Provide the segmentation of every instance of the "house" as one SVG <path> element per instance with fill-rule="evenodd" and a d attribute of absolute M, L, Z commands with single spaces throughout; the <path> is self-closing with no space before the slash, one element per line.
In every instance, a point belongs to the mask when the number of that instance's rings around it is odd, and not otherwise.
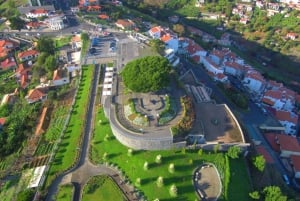
<path fill-rule="evenodd" d="M 5 39 L 2 40 L 0 40 L 0 57 L 5 57 L 14 49 L 20 45 L 15 42 L 11 40 Z"/>
<path fill-rule="evenodd" d="M 269 80 L 267 84 L 266 88 L 270 90 L 277 90 L 282 87 L 283 87 L 283 83 L 280 83 L 273 80 Z"/>
<path fill-rule="evenodd" d="M 148 32 L 148 34 L 151 38 L 155 39 L 159 39 L 165 43 L 166 49 L 172 49 L 176 52 L 178 51 L 179 43 L 178 39 L 176 34 L 169 29 L 168 28 L 164 28 L 160 26 L 155 26 L 157 27 L 152 27 Z"/>
<path fill-rule="evenodd" d="M 20 63 L 19 65 L 18 63 L 18 68 L 16 69 L 15 74 L 17 78 L 21 79 L 21 76 L 25 74 L 28 74 L 31 70 L 32 66 L 29 65 L 25 63 Z"/>
<path fill-rule="evenodd" d="M 272 107 L 277 110 L 282 110 L 291 111 L 295 108 L 296 98 L 296 92 L 293 91 L 284 87 L 280 87 L 280 88 L 273 90 L 268 90 L 264 93 L 263 97 L 262 102 Z"/>
<path fill-rule="evenodd" d="M 33 49 L 29 50 L 28 50 L 21 52 L 18 53 L 18 57 L 21 62 L 34 59 L 38 57 L 39 53 L 39 52 Z"/>
<path fill-rule="evenodd" d="M 77 49 L 82 47 L 82 45 L 81 36 L 78 34 L 74 35 L 71 39 L 71 44 L 73 49 Z"/>
<path fill-rule="evenodd" d="M 231 38 L 230 40 L 231 35 L 229 33 L 226 33 L 222 34 L 222 35 L 220 40 L 218 40 L 218 44 L 225 46 L 230 46 L 231 44 Z"/>
<path fill-rule="evenodd" d="M 222 73 L 219 73 L 213 76 L 213 78 L 214 80 L 220 82 L 224 83 L 228 81 L 228 77 Z"/>
<path fill-rule="evenodd" d="M 70 82 L 68 70 L 66 69 L 58 69 L 54 71 L 53 76 L 53 77 L 51 85 L 54 86 L 62 86 L 60 85 L 68 84 Z"/>
<path fill-rule="evenodd" d="M 265 87 L 266 83 L 266 82 L 263 76 L 257 71 L 253 69 L 249 70 L 248 70 L 242 82 L 244 86 L 248 88 L 250 91 L 255 93 L 260 94 L 262 93 Z"/>
<path fill-rule="evenodd" d="M 210 57 L 206 56 L 201 59 L 201 63 L 203 64 L 207 71 L 212 73 L 216 75 L 219 74 L 223 74 L 224 72 L 224 70 L 219 66 L 215 63 L 213 61 Z"/>
<path fill-rule="evenodd" d="M 16 98 L 16 96 L 18 93 L 18 88 L 16 88 L 14 92 L 14 93 L 5 94 L 2 99 L 1 102 L 1 106 L 7 104 L 13 104 Z"/>
<path fill-rule="evenodd" d="M 115 24 L 117 27 L 123 30 L 132 30 L 134 28 L 135 24 L 133 21 L 126 19 L 118 19 L 116 23 Z"/>
<path fill-rule="evenodd" d="M 15 61 L 14 57 L 10 57 L 8 58 L 7 58 L 3 61 L 1 62 L 0 67 L 1 70 L 7 70 L 16 68 L 17 65 Z"/>
<path fill-rule="evenodd" d="M 291 32 L 289 33 L 287 33 L 286 38 L 293 40 L 295 40 L 298 36 L 298 34 Z"/>
<path fill-rule="evenodd" d="M 209 57 L 215 64 L 220 65 L 224 60 L 226 55 L 232 52 L 227 48 L 224 48 L 220 50 L 216 49 L 212 49 L 214 50 L 209 54 Z"/>
<path fill-rule="evenodd" d="M 299 142 L 296 137 L 291 136 L 282 134 L 270 134 L 268 135 L 273 135 L 272 137 L 274 138 L 275 142 L 279 147 L 280 152 L 280 157 L 288 158 L 292 155 L 300 156 L 300 146 Z"/>
<path fill-rule="evenodd" d="M 285 127 L 285 133 L 291 135 L 296 135 L 296 131 L 298 122 L 298 115 L 297 115 L 292 112 L 280 110 L 279 110 L 275 112 L 275 117 L 279 122 L 281 125 Z"/>
<path fill-rule="evenodd" d="M 64 21 L 65 16 L 61 15 L 57 16 L 50 17 L 48 18 L 44 21 L 47 26 L 52 30 L 60 30 L 65 28 L 65 25 L 63 19 Z"/>
<path fill-rule="evenodd" d="M 39 29 L 41 27 L 41 23 L 40 22 L 36 22 L 35 20 L 35 22 L 31 21 L 31 22 L 26 23 L 26 25 L 25 25 L 27 29 L 31 30 L 32 29 Z"/>
<path fill-rule="evenodd" d="M 22 74 L 20 80 L 20 87 L 24 89 L 29 85 L 29 78 L 28 74 Z"/>
<path fill-rule="evenodd" d="M 83 6 L 96 5 L 97 4 L 97 0 L 79 0 L 79 5 Z"/>
<path fill-rule="evenodd" d="M 292 155 L 290 156 L 291 164 L 291 165 L 293 169 L 294 173 L 294 177 L 298 179 L 300 179 L 300 156 L 298 155 Z"/>
<path fill-rule="evenodd" d="M 34 103 L 40 101 L 45 101 L 47 98 L 47 88 L 36 88 L 31 90 L 30 90 L 26 96 L 25 97 L 25 98 L 29 104 Z"/>
<path fill-rule="evenodd" d="M 170 33 L 165 34 L 159 39 L 165 43 L 165 48 L 168 49 L 173 49 L 175 53 L 176 52 L 178 51 L 178 42 L 177 35 L 175 38 L 174 36 L 169 34 Z"/>
<path fill-rule="evenodd" d="M 29 11 L 26 15 L 27 18 L 35 18 L 44 17 L 48 17 L 49 13 L 49 11 L 43 8 L 35 8 L 37 9 L 33 9 Z"/>
<path fill-rule="evenodd" d="M 77 6 L 73 7 L 70 7 L 72 13 L 76 13 L 80 11 L 79 7 Z"/>
<path fill-rule="evenodd" d="M 244 66 L 234 61 L 227 61 L 223 63 L 224 73 L 226 73 L 232 75 L 236 77 L 242 77 L 242 76 L 244 72 Z"/>

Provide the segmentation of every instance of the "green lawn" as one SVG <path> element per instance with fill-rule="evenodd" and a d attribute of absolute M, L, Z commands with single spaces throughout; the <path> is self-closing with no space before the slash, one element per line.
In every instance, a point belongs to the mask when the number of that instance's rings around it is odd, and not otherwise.
<path fill-rule="evenodd" d="M 69 185 L 64 185 L 59 187 L 58 192 L 56 196 L 56 201 L 72 201 L 73 199 L 73 194 L 74 188 L 72 184 L 67 184 Z"/>
<path fill-rule="evenodd" d="M 54 40 L 55 44 L 55 48 L 59 49 L 60 48 L 64 46 L 69 44 L 71 40 L 71 36 L 67 36 L 63 37 L 59 37 L 55 39 Z"/>
<path fill-rule="evenodd" d="M 192 183 L 192 172 L 196 167 L 206 161 L 214 163 L 218 169 L 223 182 L 225 175 L 226 161 L 223 153 L 207 153 L 203 152 L 200 156 L 197 150 L 178 150 L 156 151 L 133 151 L 132 156 L 128 156 L 128 148 L 120 144 L 113 136 L 107 120 L 104 116 L 102 109 L 100 109 L 96 114 L 95 131 L 91 145 L 91 156 L 93 163 L 99 163 L 104 162 L 103 157 L 104 153 L 108 153 L 106 157 L 107 162 L 115 164 L 121 168 L 132 183 L 135 183 L 137 178 L 141 178 L 141 184 L 138 188 L 144 193 L 148 200 L 153 200 L 157 198 L 161 200 L 193 200 L 197 199 Z M 237 195 L 233 195 L 230 193 L 226 193 L 229 194 L 227 200 L 247 200 L 249 196 L 242 193 Z M 172 184 L 176 185 L 178 189 L 178 197 L 175 198 L 170 196 L 169 189 Z M 159 176 L 164 177 L 164 184 L 161 188 L 157 186 L 156 181 Z M 169 173 L 168 168 L 170 163 L 174 163 L 175 167 L 175 173 Z M 247 179 L 243 185 L 238 188 L 246 188 L 240 191 L 247 191 L 249 188 L 249 183 Z M 160 154 L 162 157 L 162 161 L 159 165 L 155 161 L 156 156 Z M 233 169 L 238 168 L 245 170 L 244 163 L 239 163 L 237 167 L 232 167 Z M 148 164 L 148 170 L 144 170 L 144 164 L 147 160 Z M 221 200 L 225 200 L 223 191 Z M 240 178 L 231 178 L 235 181 Z M 232 199 L 232 196 L 240 199 Z"/>
<path fill-rule="evenodd" d="M 75 162 L 78 156 L 78 147 L 80 143 L 81 139 L 81 135 L 84 128 L 87 106 L 88 106 L 90 88 L 91 84 L 91 80 L 94 70 L 93 64 L 88 66 L 82 66 L 82 76 L 81 81 L 79 86 L 75 104 L 74 104 L 69 123 L 59 145 L 58 144 L 58 149 L 54 158 L 52 162 L 47 176 L 46 183 L 47 188 L 53 180 L 56 174 L 66 170 L 72 166 Z"/>
<path fill-rule="evenodd" d="M 99 176 L 91 178 L 84 188 L 83 193 L 82 201 L 90 201 L 94 200 L 101 201 L 107 201 L 111 200 L 118 201 L 126 200 L 126 199 L 123 194 L 119 188 L 111 178 L 107 176 Z"/>

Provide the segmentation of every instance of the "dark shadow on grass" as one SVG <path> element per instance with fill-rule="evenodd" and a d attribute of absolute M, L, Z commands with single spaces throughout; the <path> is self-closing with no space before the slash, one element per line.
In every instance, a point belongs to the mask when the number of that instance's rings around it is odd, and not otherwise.
<path fill-rule="evenodd" d="M 179 155 L 173 155 L 166 157 L 162 156 L 162 161 L 165 163 L 169 163 L 181 158 L 183 157 Z"/>
<path fill-rule="evenodd" d="M 121 155 L 121 153 L 111 153 L 113 154 L 109 154 L 109 158 L 111 159 L 117 157 Z"/>

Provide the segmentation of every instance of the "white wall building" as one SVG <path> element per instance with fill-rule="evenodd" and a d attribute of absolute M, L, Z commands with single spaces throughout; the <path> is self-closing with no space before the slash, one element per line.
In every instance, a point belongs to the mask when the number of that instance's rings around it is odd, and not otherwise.
<path fill-rule="evenodd" d="M 54 16 L 56 17 L 52 17 L 45 20 L 46 23 L 48 27 L 52 30 L 60 30 L 64 28 L 65 28 L 64 22 L 63 21 L 63 17 L 61 16 Z"/>
<path fill-rule="evenodd" d="M 225 71 L 221 68 L 208 57 L 206 56 L 207 57 L 203 57 L 201 60 L 201 62 L 208 71 L 216 75 L 219 74 L 223 74 L 224 72 Z"/>
<path fill-rule="evenodd" d="M 251 71 L 248 71 L 243 80 L 243 85 L 250 89 L 249 90 L 258 94 L 262 93 L 265 87 L 265 82 L 266 84 L 264 77 L 258 72 L 254 70 L 249 70 Z"/>

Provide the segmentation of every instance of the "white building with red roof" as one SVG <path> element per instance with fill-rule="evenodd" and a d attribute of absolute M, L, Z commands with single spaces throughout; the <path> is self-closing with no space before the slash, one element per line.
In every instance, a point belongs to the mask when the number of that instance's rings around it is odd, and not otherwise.
<path fill-rule="evenodd" d="M 166 49 L 172 49 L 176 52 L 175 53 L 178 51 L 179 43 L 177 35 L 169 29 L 168 28 L 164 28 L 160 26 L 154 26 L 156 27 L 152 27 L 148 32 L 149 36 L 154 39 L 159 39 L 165 43 L 166 47 Z"/>
<path fill-rule="evenodd" d="M 14 58 L 12 57 L 8 58 L 5 59 L 5 60 L 1 62 L 0 67 L 1 70 L 7 70 L 16 68 L 17 65 Z"/>
<path fill-rule="evenodd" d="M 232 52 L 227 48 L 223 48 L 222 50 L 214 49 L 213 50 L 209 55 L 209 56 L 212 61 L 218 65 L 221 65 L 224 60 L 226 55 Z"/>
<path fill-rule="evenodd" d="M 272 107 L 277 110 L 282 110 L 291 111 L 295 108 L 296 98 L 297 93 L 292 90 L 288 89 L 285 87 L 280 87 L 280 88 L 273 90 L 268 90 L 265 92 L 263 97 L 262 100 L 263 103 L 268 105 Z"/>
<path fill-rule="evenodd" d="M 258 71 L 251 69 L 246 74 L 243 80 L 243 85 L 249 89 L 251 91 L 255 93 L 260 94 L 262 93 L 265 87 L 266 83 L 265 79 L 264 78 Z"/>
<path fill-rule="evenodd" d="M 118 19 L 116 23 L 115 24 L 117 27 L 123 30 L 131 30 L 135 27 L 135 23 L 132 21 L 128 19 Z"/>
<path fill-rule="evenodd" d="M 298 115 L 297 115 L 292 112 L 280 110 L 279 110 L 275 112 L 275 118 L 279 121 L 281 125 L 285 127 L 285 133 L 291 135 L 296 135 L 296 130 L 298 122 Z"/>
<path fill-rule="evenodd" d="M 200 63 L 201 59 L 201 57 L 203 57 L 207 55 L 207 51 L 205 50 L 198 44 L 193 40 L 188 38 L 179 38 L 179 47 L 178 52 L 179 54 L 183 54 L 187 56 L 192 58 L 196 63 Z"/>
<path fill-rule="evenodd" d="M 55 70 L 53 74 L 53 78 L 51 84 L 53 86 L 59 86 L 67 84 L 70 82 L 68 70 L 66 69 L 58 69 L 56 70 Z"/>
<path fill-rule="evenodd" d="M 232 75 L 236 77 L 241 77 L 244 73 L 244 66 L 234 61 L 227 61 L 223 63 L 224 72 L 228 74 Z"/>
<path fill-rule="evenodd" d="M 30 90 L 26 96 L 25 97 L 25 98 L 29 104 L 32 103 L 34 103 L 40 101 L 45 101 L 47 98 L 47 89 L 45 88 L 36 88 L 31 90 Z"/>
<path fill-rule="evenodd" d="M 214 75 L 213 79 L 216 81 L 224 83 L 228 81 L 228 76 L 227 76 L 222 73 L 217 73 L 219 74 Z"/>
<path fill-rule="evenodd" d="M 295 40 L 298 36 L 299 35 L 293 32 L 289 32 L 291 33 L 287 33 L 286 38 L 293 40 Z"/>
<path fill-rule="evenodd" d="M 172 66 L 174 67 L 178 65 L 180 61 L 179 57 L 176 56 L 174 50 L 172 49 L 167 49 L 166 48 L 164 57 L 168 59 Z"/>
<path fill-rule="evenodd" d="M 18 58 L 19 58 L 21 62 L 34 59 L 38 57 L 39 53 L 39 52 L 33 49 L 29 50 L 26 50 L 22 52 L 19 52 L 18 54 Z"/>
<path fill-rule="evenodd" d="M 210 57 L 206 56 L 201 59 L 201 63 L 203 64 L 207 71 L 208 71 L 216 75 L 219 74 L 223 74 L 224 72 L 223 68 L 222 68 L 213 61 Z"/>
<path fill-rule="evenodd" d="M 27 18 L 32 18 L 45 17 L 43 16 L 47 17 L 49 15 L 49 11 L 43 8 L 35 8 L 37 9 L 33 9 L 29 11 L 26 15 Z"/>

